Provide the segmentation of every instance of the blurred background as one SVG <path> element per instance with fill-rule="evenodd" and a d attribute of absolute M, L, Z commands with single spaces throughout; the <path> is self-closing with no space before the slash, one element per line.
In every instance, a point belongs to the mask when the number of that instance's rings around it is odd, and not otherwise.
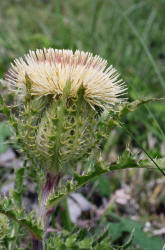
<path fill-rule="evenodd" d="M 118 70 L 128 87 L 128 100 L 132 101 L 146 97 L 164 98 L 165 90 L 165 0 L 83 0 L 79 1 L 71 0 L 1 0 L 0 5 L 0 78 L 3 78 L 12 59 L 37 48 L 52 48 L 90 51 L 104 58 Z M 133 169 L 120 171 L 99 177 L 80 191 L 85 200 L 97 208 L 108 210 L 108 216 L 103 216 L 100 222 L 106 224 L 109 220 L 113 225 L 114 230 L 110 229 L 114 243 L 121 240 L 124 233 L 129 234 L 133 227 L 137 228 L 134 241 L 143 249 L 155 250 L 161 249 L 165 236 L 165 178 L 156 170 Z M 139 159 L 144 157 L 145 153 L 137 146 L 140 145 L 148 152 L 153 159 L 160 158 L 165 161 L 165 100 L 143 105 L 137 110 L 124 117 L 123 121 L 131 133 L 131 137 L 124 128 L 115 129 L 107 135 L 108 139 L 102 150 L 103 157 L 109 162 L 114 162 L 129 144 L 132 153 L 138 155 Z M 17 151 L 17 146 L 9 143 L 12 132 L 4 116 L 0 115 L 0 184 L 1 192 L 8 192 L 13 184 L 13 164 L 20 164 L 20 155 Z M 73 219 L 75 223 L 80 224 L 87 220 L 91 221 L 91 209 L 89 205 L 89 214 L 80 211 L 79 218 Z M 35 201 L 35 190 L 31 189 L 25 198 Z M 0 84 L 0 91 L 6 94 L 5 90 Z M 8 96 L 9 103 L 12 96 Z M 125 218 L 124 222 L 119 219 Z M 107 209 L 107 204 L 111 205 Z"/>

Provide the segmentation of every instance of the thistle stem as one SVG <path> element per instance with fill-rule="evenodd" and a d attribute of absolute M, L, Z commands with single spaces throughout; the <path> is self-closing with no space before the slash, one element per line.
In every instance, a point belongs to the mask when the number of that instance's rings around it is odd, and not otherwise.
<path fill-rule="evenodd" d="M 56 175 L 56 176 L 51 173 L 47 173 L 46 179 L 46 183 L 43 185 L 42 190 L 42 196 L 40 206 L 39 217 L 43 222 L 45 233 L 48 225 L 48 220 L 50 215 L 53 211 L 54 210 L 53 208 L 49 209 L 47 209 L 45 205 L 49 195 L 53 189 L 56 191 L 60 180 L 61 178 L 61 174 Z"/>
<path fill-rule="evenodd" d="M 60 180 L 61 178 L 61 174 L 56 175 L 56 176 L 51 173 L 47 173 L 46 179 L 46 183 L 42 186 L 42 194 L 39 211 L 39 218 L 43 223 L 44 228 L 44 232 L 45 232 L 43 237 L 43 241 L 39 240 L 35 238 L 33 240 L 33 250 L 43 250 L 44 248 L 44 237 L 47 230 L 49 217 L 52 212 L 53 212 L 54 208 L 48 209 L 47 210 L 46 205 L 45 205 L 49 195 L 53 189 L 56 191 Z"/>
<path fill-rule="evenodd" d="M 43 246 L 42 241 L 37 239 L 33 239 L 33 250 L 43 250 Z"/>
<path fill-rule="evenodd" d="M 9 250 L 13 250 L 15 247 L 17 237 L 19 226 L 17 222 L 14 222 L 13 225 L 13 229 L 11 233 L 11 237 L 16 238 L 12 241 L 10 241 L 8 248 Z"/>

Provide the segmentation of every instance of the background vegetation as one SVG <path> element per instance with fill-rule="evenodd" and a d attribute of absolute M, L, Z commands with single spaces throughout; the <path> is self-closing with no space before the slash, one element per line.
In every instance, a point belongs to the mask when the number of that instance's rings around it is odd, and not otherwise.
<path fill-rule="evenodd" d="M 56 0 L 1 0 L 0 17 L 0 77 L 2 78 L 7 70 L 12 59 L 22 55 L 32 49 L 48 47 L 90 51 L 107 59 L 108 63 L 113 65 L 121 74 L 128 87 L 128 100 L 132 101 L 146 97 L 164 97 L 165 89 L 165 11 L 165 5 L 163 0 L 118 0 L 83 0 L 79 1 L 71 0 L 62 1 Z M 93 206 L 103 212 L 97 222 L 92 214 L 92 209 L 86 212 L 81 212 L 81 217 L 76 222 L 77 226 L 90 225 L 97 234 L 97 227 L 104 229 L 108 223 L 108 231 L 114 244 L 120 245 L 127 240 L 133 228 L 135 229 L 133 241 L 130 249 L 144 249 L 151 250 L 162 249 L 165 236 L 165 179 L 158 171 L 147 169 L 134 169 L 120 171 L 101 176 L 90 183 L 80 191 Z M 165 115 L 164 100 L 145 104 L 123 118 L 123 126 L 107 134 L 107 140 L 102 149 L 102 157 L 108 162 L 114 162 L 126 147 L 140 159 L 146 157 L 144 150 L 154 159 L 160 158 L 164 161 L 165 147 Z M 4 116 L 0 115 L 0 181 L 1 193 L 8 192 L 13 182 L 13 167 L 20 163 L 23 157 L 17 150 L 17 146 L 10 143 L 12 132 L 8 126 Z M 27 183 L 27 188 L 24 199 L 30 199 L 31 203 L 29 210 L 35 205 L 36 197 L 35 189 L 30 189 L 31 184 Z M 57 230 L 64 228 L 68 229 L 68 224 L 60 217 L 58 209 L 54 217 L 58 223 Z M 8 95 L 8 102 L 12 102 L 12 97 Z M 5 93 L 6 89 L 0 86 L 0 90 Z M 73 230 L 74 226 L 70 225 L 69 231 Z"/>

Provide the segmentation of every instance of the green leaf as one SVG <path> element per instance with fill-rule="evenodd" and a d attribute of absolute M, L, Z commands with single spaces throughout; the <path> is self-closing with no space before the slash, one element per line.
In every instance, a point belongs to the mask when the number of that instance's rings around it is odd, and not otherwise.
<path fill-rule="evenodd" d="M 5 215 L 9 218 L 15 221 L 24 227 L 31 235 L 37 239 L 42 239 L 43 229 L 42 231 L 41 225 L 39 225 L 37 221 L 34 218 L 32 213 L 30 216 L 27 216 L 24 211 L 16 208 L 12 198 L 7 198 L 6 196 L 3 200 L 1 196 L 0 199 L 0 213 L 1 213 Z"/>
<path fill-rule="evenodd" d="M 86 228 L 81 228 L 78 233 L 77 238 L 77 240 L 81 241 L 82 240 L 87 236 L 88 232 Z"/>
<path fill-rule="evenodd" d="M 99 236 L 96 240 L 95 239 L 92 245 L 93 247 L 97 245 L 103 241 L 108 235 L 108 228 L 100 235 Z"/>
<path fill-rule="evenodd" d="M 142 98 L 144 99 L 140 99 L 129 103 L 126 103 L 124 107 L 123 106 L 122 104 L 122 109 L 119 111 L 118 116 L 119 117 L 120 117 L 127 114 L 128 113 L 136 110 L 140 106 L 149 102 L 158 101 L 164 100 L 164 98 Z"/>
<path fill-rule="evenodd" d="M 126 151 L 125 151 L 121 158 L 120 158 L 118 163 L 110 165 L 107 164 L 102 161 L 98 161 L 96 163 L 95 161 L 94 170 L 90 170 L 83 174 L 84 175 L 78 175 L 75 171 L 74 175 L 72 185 L 69 181 L 66 185 L 66 187 L 64 191 L 57 194 L 51 194 L 49 198 L 46 205 L 48 209 L 55 205 L 69 194 L 76 190 L 90 181 L 96 177 L 97 177 L 112 170 L 124 169 L 127 168 L 131 167 L 132 168 L 136 167 L 140 167 L 137 161 L 131 157 L 130 153 Z"/>
<path fill-rule="evenodd" d="M 24 177 L 23 179 L 24 173 L 24 168 L 18 168 L 20 169 L 16 169 L 15 172 L 15 182 L 14 189 L 12 194 L 14 199 L 14 201 L 17 206 L 17 207 L 21 207 L 22 196 L 23 192 L 23 183 Z"/>
<path fill-rule="evenodd" d="M 111 234 L 112 242 L 115 241 L 115 240 L 120 238 L 122 234 L 123 230 L 122 224 L 120 223 L 110 223 L 109 230 L 110 236 Z"/>
<path fill-rule="evenodd" d="M 138 245 L 140 248 L 148 250 L 162 249 L 163 244 L 163 240 L 159 237 L 157 236 L 148 236 L 147 233 L 143 232 L 144 224 L 130 219 L 123 219 L 121 218 L 119 223 L 111 223 L 109 227 L 109 231 L 113 242 L 120 238 L 124 232 L 127 232 L 131 234 L 126 242 L 121 248 L 122 249 L 123 249 L 132 243 Z M 134 234 L 133 232 L 134 229 Z"/>
<path fill-rule="evenodd" d="M 10 137 L 12 135 L 12 131 L 11 128 L 6 121 L 2 121 L 1 123 L 0 121 L 0 153 L 4 153 L 8 148 L 8 146 L 6 142 L 6 138 Z"/>
<path fill-rule="evenodd" d="M 109 196 L 110 194 L 110 184 L 106 176 L 102 175 L 103 176 L 99 176 L 97 179 L 97 184 L 98 182 L 97 187 L 97 188 L 99 191 L 101 195 L 105 196 Z"/>
<path fill-rule="evenodd" d="M 127 219 L 122 219 L 122 221 L 123 229 L 128 232 L 131 232 L 134 227 L 136 230 L 142 230 L 142 229 L 144 226 L 145 225 L 141 223 L 133 220 Z"/>
<path fill-rule="evenodd" d="M 150 237 L 145 233 L 141 230 L 135 230 L 135 232 L 133 242 L 141 247 L 141 248 L 150 250 L 161 249 L 162 249 L 163 245 L 164 245 L 163 241 L 160 237 L 156 236 Z"/>
<path fill-rule="evenodd" d="M 56 246 L 56 250 L 70 249 L 80 250 L 78 249 L 87 250 L 92 250 L 90 249 L 97 250 L 114 250 L 117 248 L 112 248 L 110 238 L 108 234 L 108 231 L 106 230 L 101 234 L 98 236 L 97 237 L 95 233 L 92 234 L 92 236 L 88 233 L 87 235 L 86 232 L 80 240 L 79 234 L 76 233 L 75 230 L 72 232 L 68 232 L 63 230 L 59 233 L 51 234 L 49 238 L 49 239 L 46 240 L 46 250 L 50 250 L 55 248 L 53 247 Z M 83 231 L 85 230 L 83 229 L 82 229 Z"/>
<path fill-rule="evenodd" d="M 93 249 L 96 250 L 101 250 L 99 249 L 104 250 L 118 250 L 118 248 L 112 246 L 109 238 L 110 237 L 106 238 L 99 244 Z"/>
<path fill-rule="evenodd" d="M 11 136 L 12 132 L 11 133 L 11 128 L 6 121 L 2 121 L 4 122 L 0 122 L 0 136 L 4 138 Z"/>
<path fill-rule="evenodd" d="M 3 103 L 3 99 L 1 95 L 0 96 L 0 111 L 2 109 Z"/>
<path fill-rule="evenodd" d="M 46 205 L 48 209 L 54 206 L 69 194 L 75 191 L 86 184 L 87 183 L 97 177 L 101 176 L 101 175 L 110 172 L 108 171 L 113 171 L 121 169 L 134 168 L 148 168 L 153 165 L 152 164 L 150 160 L 144 160 L 139 161 L 133 156 L 132 156 L 130 152 L 126 150 L 118 160 L 117 163 L 116 163 L 109 165 L 103 161 L 101 160 L 96 161 L 94 165 L 94 169 L 89 170 L 85 173 L 81 175 L 75 172 L 73 178 L 72 182 L 68 181 L 66 184 L 65 188 L 62 192 L 61 190 L 56 194 L 50 194 L 50 195 L 47 201 Z M 157 169 L 156 167 L 152 167 L 153 169 Z"/>
<path fill-rule="evenodd" d="M 63 227 L 65 229 L 69 231 L 71 231 L 72 227 L 72 222 L 71 224 L 70 216 L 68 208 L 68 204 L 66 199 L 65 198 L 61 205 L 60 214 Z"/>
<path fill-rule="evenodd" d="M 117 164 L 113 164 L 111 168 L 111 171 L 114 167 L 114 170 L 119 169 L 131 168 L 136 167 L 140 167 L 140 166 L 137 159 L 133 158 L 133 156 L 131 156 L 130 152 L 126 150 L 125 150 L 121 157 L 120 158 L 119 162 Z"/>
<path fill-rule="evenodd" d="M 78 246 L 79 248 L 77 249 L 84 249 L 82 250 L 89 249 L 90 250 L 91 248 L 91 238 L 87 237 L 89 238 L 83 240 L 79 242 L 78 241 Z"/>
<path fill-rule="evenodd" d="M 126 243 L 122 246 L 122 250 L 124 249 L 128 249 L 128 248 L 132 243 L 134 235 L 135 229 L 133 228 L 129 237 Z"/>
<path fill-rule="evenodd" d="M 10 229 L 9 224 L 8 218 L 4 215 L 2 214 L 0 214 L 0 249 L 6 249 L 2 247 L 4 247 L 5 239 L 7 242 L 8 238 L 8 234 Z"/>

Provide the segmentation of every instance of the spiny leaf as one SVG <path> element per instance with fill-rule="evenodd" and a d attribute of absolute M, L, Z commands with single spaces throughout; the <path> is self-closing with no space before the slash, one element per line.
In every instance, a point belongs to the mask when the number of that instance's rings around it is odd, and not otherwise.
<path fill-rule="evenodd" d="M 84 239 L 88 234 L 88 232 L 87 228 L 84 227 L 84 228 L 79 229 L 79 232 L 77 234 L 77 240 L 80 241 Z"/>
<path fill-rule="evenodd" d="M 135 229 L 134 227 L 133 229 L 128 240 L 127 241 L 122 247 L 121 249 L 124 250 L 122 249 L 127 249 L 132 243 L 134 235 Z"/>
<path fill-rule="evenodd" d="M 145 99 L 140 99 L 126 104 L 124 107 L 122 105 L 122 109 L 119 111 L 118 116 L 119 117 L 120 117 L 127 114 L 128 113 L 134 111 L 140 106 L 149 102 L 158 101 L 165 100 L 165 99 L 161 98 L 143 98 Z"/>
<path fill-rule="evenodd" d="M 12 196 L 13 194 L 15 204 L 19 207 L 21 207 L 21 203 L 23 191 L 23 180 L 24 172 L 24 168 L 18 168 L 20 169 L 16 169 L 15 172 L 15 185 L 14 190 Z"/>
<path fill-rule="evenodd" d="M 91 170 L 87 172 L 88 173 L 81 175 L 76 174 L 78 173 L 74 173 L 73 182 L 73 184 L 67 184 L 66 186 L 70 188 L 66 188 L 64 192 L 60 192 L 57 194 L 50 196 L 50 197 L 47 202 L 46 206 L 49 208 L 53 206 L 59 202 L 61 200 L 67 196 L 67 195 L 76 190 L 87 183 L 94 178 L 99 176 L 112 170 L 122 169 L 132 167 L 140 167 L 138 163 L 138 162 L 131 157 L 129 152 L 125 152 L 121 158 L 120 159 L 118 163 L 110 165 L 107 164 L 102 161 L 99 161 L 95 162 L 94 170 Z"/>
<path fill-rule="evenodd" d="M 110 239 L 110 237 L 107 230 L 102 234 L 98 236 L 98 234 L 92 235 L 93 236 L 87 234 L 86 229 L 82 229 L 81 231 L 82 237 L 80 238 L 79 233 L 75 232 L 76 231 L 71 232 L 63 231 L 57 234 L 52 234 L 48 240 L 46 240 L 46 249 L 54 249 L 54 247 L 55 245 L 57 250 L 64 249 L 73 249 L 92 250 L 90 249 L 97 250 L 103 249 L 106 250 L 106 249 L 113 250 L 117 250 L 117 249 L 112 247 Z M 94 239 L 98 238 L 97 239 L 97 240 Z"/>
<path fill-rule="evenodd" d="M 42 239 L 42 237 L 43 231 L 41 227 L 38 223 L 38 222 L 34 220 L 34 219 L 31 215 L 29 216 L 26 215 L 24 211 L 24 210 L 17 209 L 14 204 L 12 200 L 12 198 L 8 198 L 6 196 L 3 200 L 1 197 L 0 204 L 0 213 L 2 213 L 8 217 L 9 218 L 15 221 L 21 225 L 28 231 L 34 236 L 32 237 L 34 237 L 38 239 Z"/>
<path fill-rule="evenodd" d="M 92 246 L 94 247 L 95 246 L 102 241 L 108 236 L 109 231 L 108 226 L 100 236 L 99 234 L 99 237 L 93 242 Z"/>
<path fill-rule="evenodd" d="M 115 170 L 120 169 L 131 168 L 136 167 L 140 167 L 139 162 L 131 156 L 129 151 L 125 150 L 121 157 L 120 158 L 119 162 L 117 164 L 113 164 L 111 169 L 111 171 L 113 167 Z"/>
<path fill-rule="evenodd" d="M 74 173 L 74 181 L 75 179 L 80 186 L 81 186 L 85 184 L 90 180 L 98 176 L 107 172 L 108 171 L 110 170 L 108 169 L 104 169 L 99 166 L 97 162 L 95 165 L 95 170 L 87 173 L 88 174 L 80 175 L 76 174 L 78 173 Z"/>
<path fill-rule="evenodd" d="M 82 175 L 75 173 L 72 182 L 72 184 L 69 180 L 64 191 L 59 191 L 59 193 L 57 194 L 51 194 L 48 200 L 47 201 L 46 205 L 48 209 L 54 206 L 55 205 L 64 198 L 71 193 L 75 191 L 86 184 L 94 178 L 99 176 L 110 171 L 119 170 L 119 169 L 136 168 L 148 168 L 157 169 L 151 164 L 153 163 L 149 160 L 140 160 L 140 161 L 132 156 L 129 151 L 126 150 L 116 163 L 110 165 L 99 159 L 96 163 L 95 161 L 94 169 L 89 171 L 86 173 Z"/>

